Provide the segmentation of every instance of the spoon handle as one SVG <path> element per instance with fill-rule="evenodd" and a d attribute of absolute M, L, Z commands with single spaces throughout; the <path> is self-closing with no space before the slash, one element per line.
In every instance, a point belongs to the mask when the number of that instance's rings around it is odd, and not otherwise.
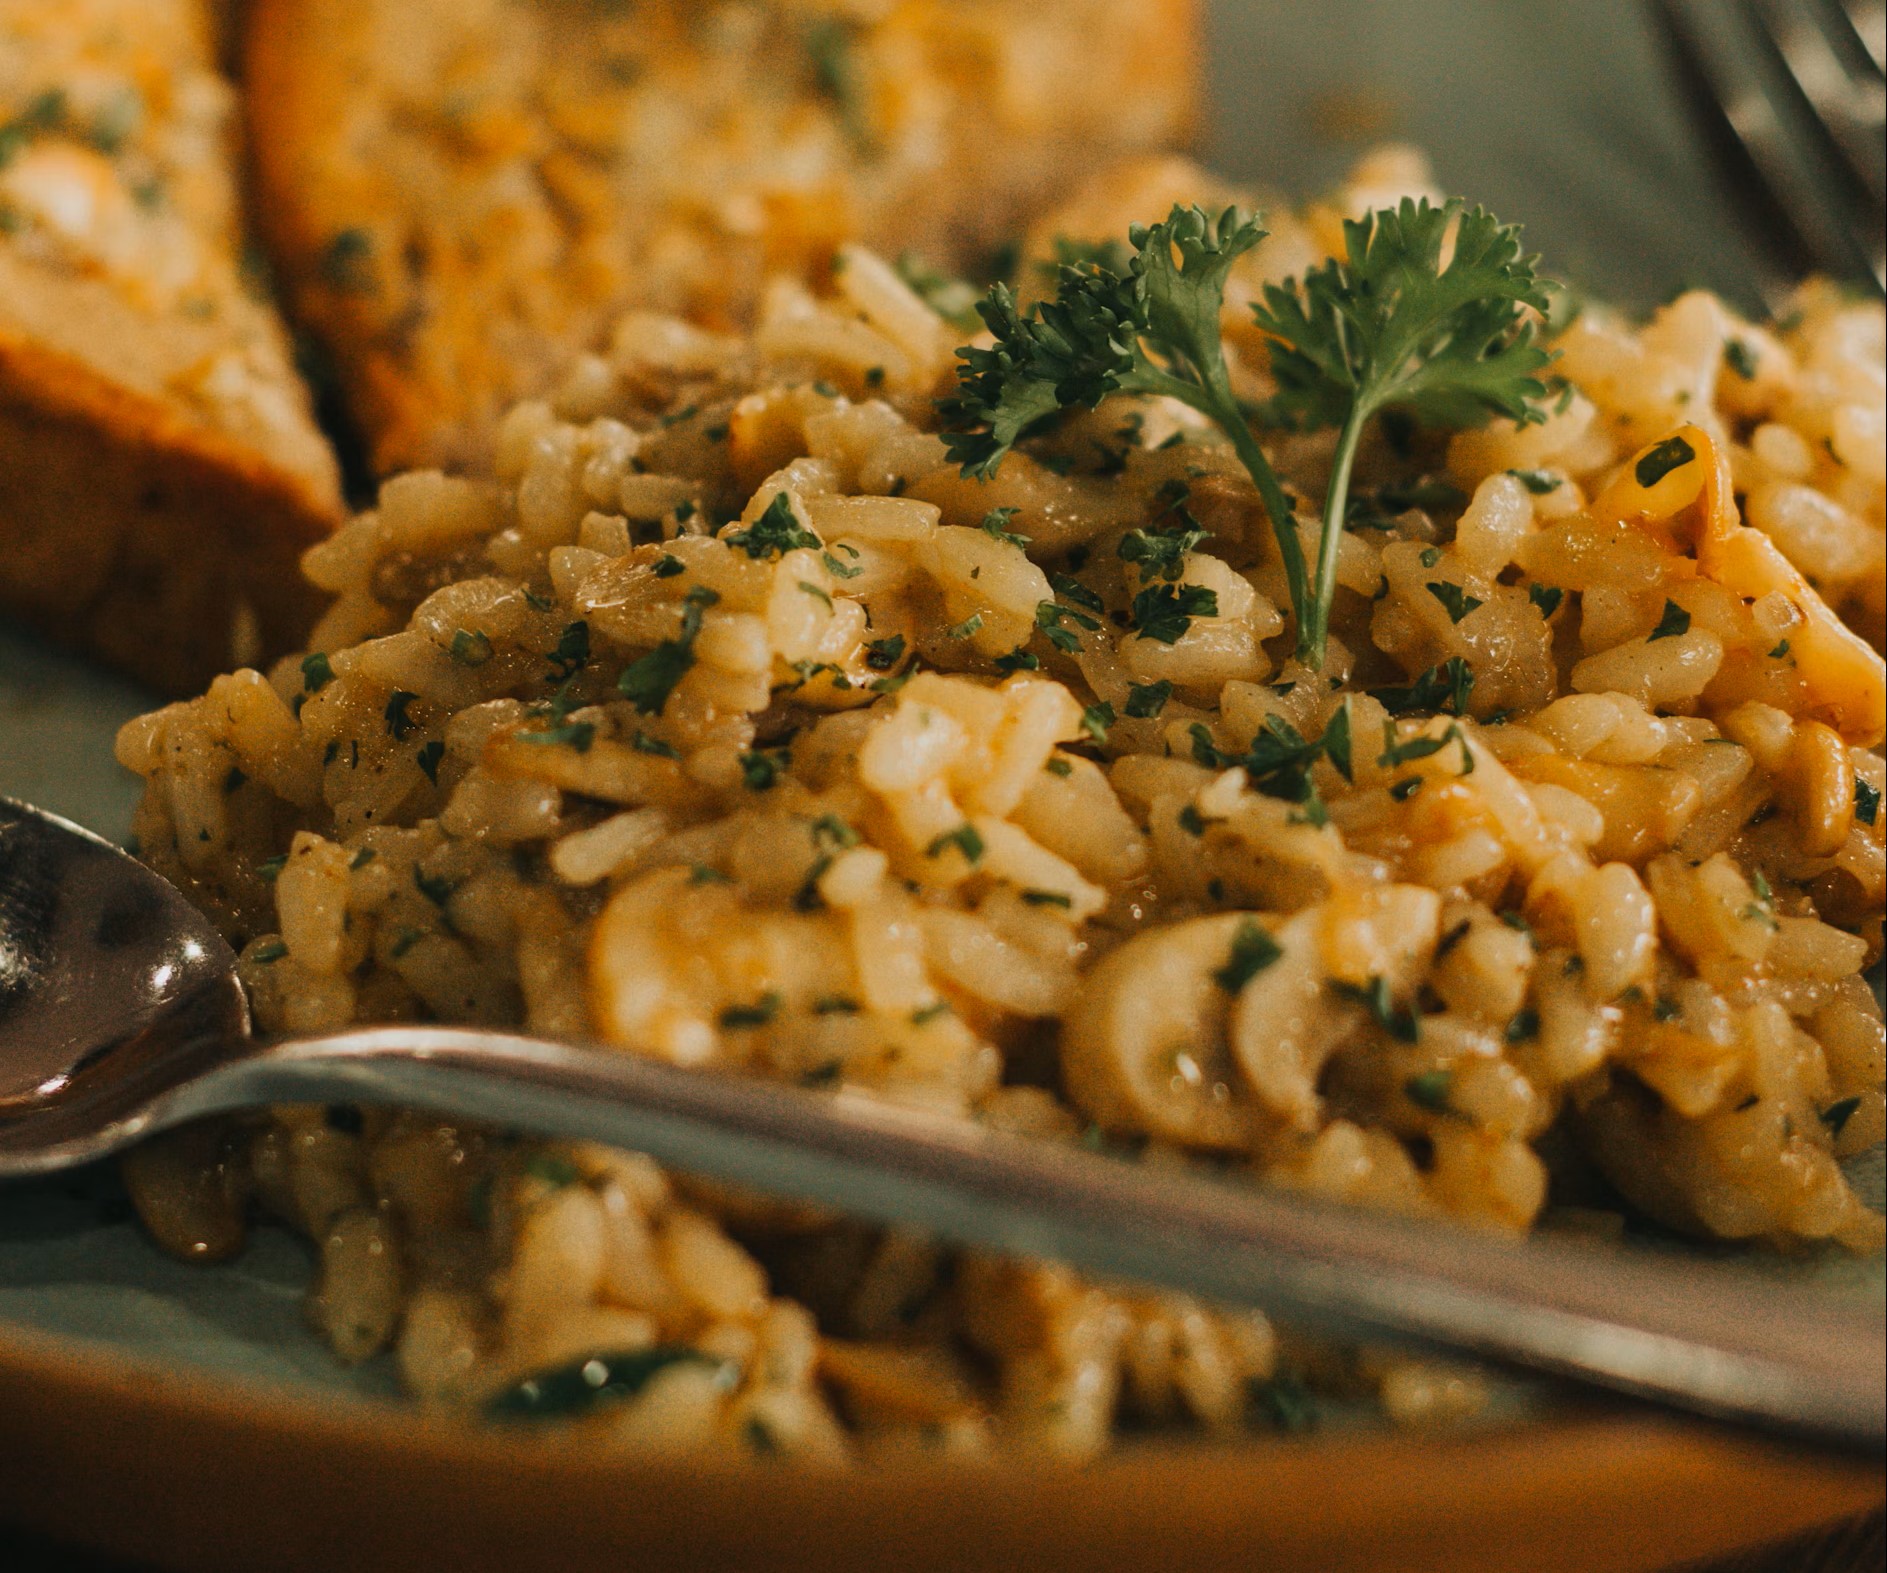
<path fill-rule="evenodd" d="M 271 1044 L 178 1088 L 151 1111 L 158 1124 L 263 1102 L 340 1100 L 415 1106 L 510 1127 L 634 1148 L 684 1170 L 1007 1253 L 1058 1258 L 1105 1277 L 1142 1281 L 1260 1308 L 1334 1333 L 1402 1341 L 1492 1358 L 1724 1417 L 1876 1448 L 1887 1434 L 1887 1332 L 1878 1308 L 1836 1303 L 1713 1263 L 1389 1217 L 1270 1190 L 1201 1180 L 847 1094 L 824 1096 L 670 1066 L 650 1060 L 481 1031 L 403 1026 Z"/>

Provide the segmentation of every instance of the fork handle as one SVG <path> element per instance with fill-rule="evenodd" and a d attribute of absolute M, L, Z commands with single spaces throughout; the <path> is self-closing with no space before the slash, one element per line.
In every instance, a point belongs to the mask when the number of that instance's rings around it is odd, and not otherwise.
<path fill-rule="evenodd" d="M 399 1026 L 263 1045 L 158 1099 L 147 1128 L 267 1102 L 349 1101 L 409 1106 L 536 1132 L 633 1148 L 678 1168 L 1000 1252 L 1060 1259 L 1105 1278 L 1140 1281 L 1265 1310 L 1341 1336 L 1383 1338 L 1501 1361 L 1761 1426 L 1878 1449 L 1887 1435 L 1887 1331 L 1878 1307 L 1839 1305 L 1711 1263 L 1390 1217 L 1268 1189 L 1200 1180 L 841 1092 L 828 1096 L 675 1067 L 644 1058 L 476 1030 Z"/>

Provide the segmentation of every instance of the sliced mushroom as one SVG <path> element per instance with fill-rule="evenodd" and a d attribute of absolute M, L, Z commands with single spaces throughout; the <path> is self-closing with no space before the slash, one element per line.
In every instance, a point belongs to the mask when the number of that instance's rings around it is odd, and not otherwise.
<path fill-rule="evenodd" d="M 1228 966 L 1240 927 L 1254 921 L 1248 914 L 1229 913 L 1188 920 L 1129 940 L 1096 966 L 1063 1029 L 1063 1079 L 1070 1097 L 1104 1127 L 1142 1132 L 1195 1147 L 1237 1147 L 1246 1140 L 1250 1119 L 1235 1087 L 1236 1073 L 1227 1049 L 1228 994 L 1218 975 Z"/>

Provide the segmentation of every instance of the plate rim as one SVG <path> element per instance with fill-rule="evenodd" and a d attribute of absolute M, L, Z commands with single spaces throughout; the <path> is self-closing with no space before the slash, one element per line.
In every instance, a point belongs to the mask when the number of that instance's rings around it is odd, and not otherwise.
<path fill-rule="evenodd" d="M 473 1573 L 561 1568 L 635 1549 L 637 1567 L 961 1568 L 1003 1561 L 1032 1569 L 1257 1565 L 1327 1570 L 1526 1567 L 1622 1573 L 1745 1548 L 1875 1508 L 1887 1494 L 1882 1461 L 1766 1438 L 1625 1403 L 1578 1397 L 1555 1417 L 1458 1433 L 1138 1444 L 1086 1464 L 1004 1453 L 985 1460 L 889 1459 L 844 1472 L 708 1457 L 669 1460 L 602 1455 L 577 1428 L 526 1438 L 471 1427 L 388 1401 L 301 1391 L 286 1385 L 192 1370 L 60 1336 L 0 1326 L 0 1518 L 118 1555 L 205 1570 L 267 1565 L 286 1569 L 414 1567 L 421 1557 Z"/>

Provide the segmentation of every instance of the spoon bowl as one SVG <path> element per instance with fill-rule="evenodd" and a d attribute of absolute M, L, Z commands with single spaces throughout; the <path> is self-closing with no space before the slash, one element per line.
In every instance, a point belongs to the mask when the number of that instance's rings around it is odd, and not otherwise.
<path fill-rule="evenodd" d="M 130 857 L 58 817 L 0 798 L 0 1180 L 103 1158 L 153 1132 L 211 1114 L 281 1102 L 378 1102 L 636 1149 L 676 1167 L 1004 1253 L 1061 1258 L 1101 1276 L 1145 1281 L 1261 1308 L 1339 1336 L 1394 1340 L 1506 1361 L 1717 1415 L 1877 1448 L 1887 1434 L 1887 1331 L 1876 1311 L 1826 1303 L 1712 1264 L 1389 1217 L 1254 1187 L 1171 1174 L 846 1092 L 816 1094 L 670 1066 L 638 1056 L 449 1026 L 372 1028 L 269 1044 L 253 1038 L 230 950 L 178 892 Z"/>

